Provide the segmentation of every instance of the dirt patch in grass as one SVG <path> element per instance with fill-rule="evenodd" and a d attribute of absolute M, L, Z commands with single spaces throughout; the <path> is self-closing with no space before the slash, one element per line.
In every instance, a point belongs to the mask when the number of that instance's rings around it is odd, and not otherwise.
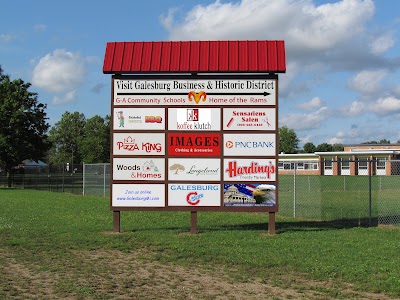
<path fill-rule="evenodd" d="M 118 251 L 104 250 L 82 251 L 72 251 L 71 255 L 73 259 L 66 261 L 58 261 L 53 258 L 52 267 L 48 269 L 35 265 L 23 263 L 16 260 L 11 253 L 5 253 L 0 251 L 2 267 L 0 283 L 1 291 L 0 296 L 11 299 L 127 299 L 259 299 L 390 299 L 390 297 L 382 294 L 377 294 L 355 291 L 351 286 L 343 284 L 339 286 L 332 282 L 321 282 L 309 280 L 300 274 L 293 273 L 272 275 L 268 278 L 260 278 L 255 276 L 244 274 L 239 269 L 209 265 L 205 266 L 192 264 L 186 266 L 155 260 L 152 252 L 144 249 L 128 253 Z"/>

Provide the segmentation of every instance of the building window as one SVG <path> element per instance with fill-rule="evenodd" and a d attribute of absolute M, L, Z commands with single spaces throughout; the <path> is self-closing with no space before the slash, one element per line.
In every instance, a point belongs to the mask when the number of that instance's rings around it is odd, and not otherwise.
<path fill-rule="evenodd" d="M 332 169 L 332 164 L 333 166 L 332 159 L 325 159 L 324 163 L 325 161 L 325 169 Z"/>
<path fill-rule="evenodd" d="M 347 170 L 350 169 L 350 159 L 348 158 L 341 158 L 341 167 L 343 170 Z"/>
<path fill-rule="evenodd" d="M 358 168 L 361 170 L 368 170 L 368 161 L 366 160 L 359 160 L 358 164 Z"/>
<path fill-rule="evenodd" d="M 278 169 L 281 170 L 318 170 L 318 160 L 302 161 L 288 161 L 282 160 L 278 162 Z"/>
<path fill-rule="evenodd" d="M 377 162 L 376 168 L 381 170 L 385 170 L 386 162 L 386 158 L 379 158 L 378 157 Z"/>

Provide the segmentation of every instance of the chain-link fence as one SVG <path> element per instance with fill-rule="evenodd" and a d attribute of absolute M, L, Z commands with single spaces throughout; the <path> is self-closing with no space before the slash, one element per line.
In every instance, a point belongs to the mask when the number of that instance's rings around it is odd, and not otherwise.
<path fill-rule="evenodd" d="M 390 161 L 368 160 L 359 160 L 355 161 L 331 161 L 327 164 L 312 163 L 303 161 L 279 162 L 279 215 L 307 220 L 351 222 L 358 226 L 371 225 L 393 225 L 400 226 L 400 161 L 394 160 Z M 12 186 L 16 188 L 37 189 L 78 194 L 108 197 L 110 193 L 110 163 L 92 164 L 76 165 L 72 168 L 68 165 L 56 165 L 13 170 L 11 176 Z M 0 165 L 0 185 L 7 186 L 7 179 L 4 169 Z"/>
<path fill-rule="evenodd" d="M 0 165 L 0 186 L 8 186 L 8 178 L 10 176 L 11 187 L 25 189 L 30 189 L 45 190 L 57 192 L 64 192 L 76 194 L 82 194 L 83 180 L 83 166 L 79 164 L 69 165 L 71 164 L 62 164 L 58 165 L 32 166 L 21 166 L 17 168 L 13 168 L 7 177 L 6 168 Z"/>
<path fill-rule="evenodd" d="M 379 160 L 362 160 L 352 161 L 348 160 L 344 165 L 342 161 L 331 161 L 327 164 L 318 164 L 312 169 L 303 168 L 308 162 L 300 161 L 293 161 L 287 164 L 280 164 L 279 177 L 279 215 L 302 219 L 325 221 L 339 220 L 346 222 L 352 222 L 356 225 L 400 225 L 400 169 L 400 161 L 385 161 L 383 165 Z"/>
<path fill-rule="evenodd" d="M 105 197 L 110 195 L 110 163 L 103 163 L 99 164 L 83 164 L 83 195 L 94 195 L 101 196 Z"/>

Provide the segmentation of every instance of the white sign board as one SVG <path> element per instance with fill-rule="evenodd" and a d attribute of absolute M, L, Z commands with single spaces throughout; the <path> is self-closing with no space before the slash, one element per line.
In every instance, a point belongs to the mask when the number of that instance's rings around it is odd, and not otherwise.
<path fill-rule="evenodd" d="M 223 130 L 276 130 L 276 108 L 223 108 Z"/>
<path fill-rule="evenodd" d="M 148 106 L 165 105 L 193 106 L 200 105 L 230 105 L 234 106 L 247 105 L 255 106 L 264 105 L 276 105 L 276 80 L 256 79 L 239 79 L 235 80 L 227 79 L 187 80 L 159 80 L 155 79 L 143 80 L 121 79 L 114 79 L 114 105 L 144 105 Z"/>
<path fill-rule="evenodd" d="M 114 129 L 117 130 L 165 130 L 165 108 L 140 108 L 114 108 Z"/>
<path fill-rule="evenodd" d="M 164 155 L 165 151 L 165 134 L 159 133 L 113 133 L 113 154 L 116 155 Z"/>
<path fill-rule="evenodd" d="M 197 159 L 189 158 L 169 158 L 168 163 L 168 180 L 193 181 L 221 181 L 221 172 L 220 159 L 213 159 L 201 158 Z"/>
<path fill-rule="evenodd" d="M 275 156 L 276 151 L 275 144 L 275 134 L 223 134 L 224 156 Z"/>
<path fill-rule="evenodd" d="M 242 182 L 246 181 L 267 182 L 271 182 L 276 180 L 276 172 L 277 172 L 275 159 L 261 159 L 255 158 L 253 159 L 224 159 L 224 177 L 223 175 L 225 181 L 237 181 Z"/>
<path fill-rule="evenodd" d="M 220 108 L 170 108 L 168 110 L 168 129 L 171 130 L 201 131 L 220 131 Z"/>
<path fill-rule="evenodd" d="M 165 207 L 165 184 L 114 184 L 112 186 L 112 206 L 117 207 Z"/>
<path fill-rule="evenodd" d="M 168 206 L 221 206 L 221 188 L 220 184 L 186 184 L 179 183 L 175 184 L 168 184 Z"/>
<path fill-rule="evenodd" d="M 161 180 L 165 180 L 165 160 L 162 158 L 113 158 L 113 180 L 144 180 L 148 181 Z"/>

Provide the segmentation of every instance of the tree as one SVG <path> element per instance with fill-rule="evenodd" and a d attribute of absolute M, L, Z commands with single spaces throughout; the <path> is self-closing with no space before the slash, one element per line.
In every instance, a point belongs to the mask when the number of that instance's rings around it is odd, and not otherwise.
<path fill-rule="evenodd" d="M 87 120 L 84 126 L 83 130 L 83 134 L 79 141 L 78 147 L 80 156 L 83 162 L 88 163 L 98 163 L 109 162 L 110 156 L 110 118 L 108 115 L 105 119 L 97 115 L 96 115 L 91 118 Z"/>
<path fill-rule="evenodd" d="M 298 146 L 299 140 L 294 130 L 289 128 L 285 126 L 279 128 L 279 153 L 283 152 L 289 154 L 297 153 L 298 151 Z"/>
<path fill-rule="evenodd" d="M 378 144 L 378 142 L 376 141 L 370 141 L 366 142 L 361 143 L 363 144 Z"/>
<path fill-rule="evenodd" d="M 323 144 L 319 144 L 316 149 L 316 152 L 329 152 L 333 151 L 333 148 L 331 144 L 325 143 L 321 143 Z"/>
<path fill-rule="evenodd" d="M 53 145 L 52 146 L 49 156 L 49 161 L 52 163 L 71 163 L 71 165 L 81 163 L 81 154 L 78 146 L 82 138 L 85 124 L 87 123 L 84 114 L 77 112 L 71 113 L 66 111 L 62 116 L 61 120 L 52 127 L 49 132 L 49 138 Z"/>
<path fill-rule="evenodd" d="M 305 153 L 314 153 L 316 151 L 316 147 L 312 142 L 308 142 L 304 144 L 303 149 Z"/>
<path fill-rule="evenodd" d="M 8 182 L 8 186 L 11 186 L 11 180 L 10 173 L 12 169 L 26 159 L 38 161 L 44 157 L 50 146 L 47 134 L 49 127 L 46 116 L 46 105 L 38 102 L 38 98 L 37 93 L 28 91 L 31 85 L 29 82 L 25 83 L 22 79 L 11 80 L 9 75 L 4 75 L 0 66 L 0 159 L 0 163 L 4 165 L 7 173 Z"/>
<path fill-rule="evenodd" d="M 378 142 L 374 140 L 372 141 L 363 142 L 362 144 L 390 144 L 390 140 L 384 139 L 382 139 Z"/>
<path fill-rule="evenodd" d="M 343 144 L 337 143 L 336 143 L 332 145 L 332 151 L 344 151 L 344 147 Z"/>

